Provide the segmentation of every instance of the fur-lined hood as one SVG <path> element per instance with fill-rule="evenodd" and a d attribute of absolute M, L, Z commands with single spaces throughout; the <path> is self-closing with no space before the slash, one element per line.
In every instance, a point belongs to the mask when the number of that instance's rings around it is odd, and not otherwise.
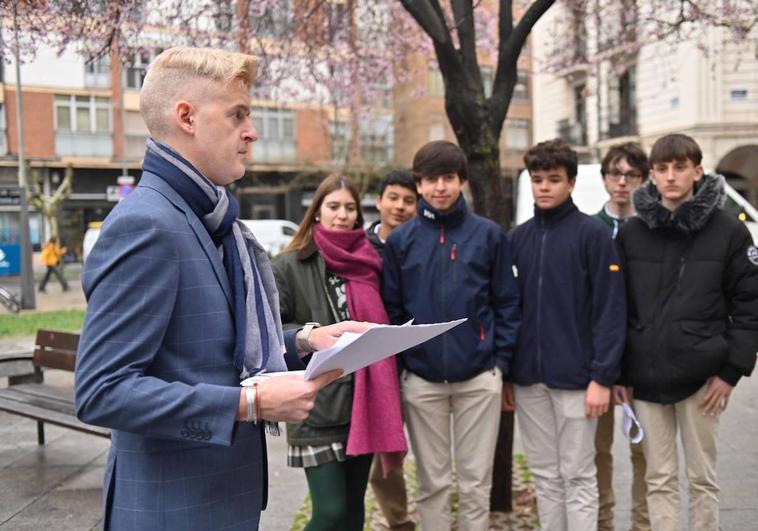
<path fill-rule="evenodd" d="M 669 227 L 683 233 L 694 233 L 701 229 L 708 221 L 716 210 L 721 209 L 726 201 L 725 180 L 723 176 L 716 174 L 705 174 L 700 181 L 696 184 L 694 196 L 672 212 L 662 206 L 659 193 L 651 179 L 633 193 L 633 201 L 637 215 L 650 229 Z"/>

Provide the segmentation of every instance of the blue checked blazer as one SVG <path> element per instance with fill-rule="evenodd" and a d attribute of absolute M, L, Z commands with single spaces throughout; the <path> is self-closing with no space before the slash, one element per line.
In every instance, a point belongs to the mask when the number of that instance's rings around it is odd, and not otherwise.
<path fill-rule="evenodd" d="M 261 510 L 266 501 L 265 442 L 257 425 L 234 422 L 240 393 L 238 372 L 232 364 L 234 335 L 230 287 L 220 256 L 202 223 L 174 190 L 158 177 L 145 172 L 137 188 L 110 213 L 83 271 L 83 286 L 89 303 L 77 357 L 76 376 L 76 409 L 81 421 L 113 429 L 112 441 L 104 478 L 104 528 L 114 530 L 257 529 Z"/>

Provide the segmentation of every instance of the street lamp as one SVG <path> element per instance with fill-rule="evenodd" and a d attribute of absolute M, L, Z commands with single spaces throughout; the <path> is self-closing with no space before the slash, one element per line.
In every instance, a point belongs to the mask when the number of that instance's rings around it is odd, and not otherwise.
<path fill-rule="evenodd" d="M 36 309 L 32 260 L 32 252 L 30 238 L 28 208 L 26 193 L 27 189 L 24 141 L 24 128 L 20 72 L 20 61 L 18 27 L 18 0 L 14 0 L 13 5 L 15 49 L 16 94 L 18 151 L 18 177 L 20 192 L 19 219 L 19 225 L 21 245 L 21 306 L 25 309 Z"/>

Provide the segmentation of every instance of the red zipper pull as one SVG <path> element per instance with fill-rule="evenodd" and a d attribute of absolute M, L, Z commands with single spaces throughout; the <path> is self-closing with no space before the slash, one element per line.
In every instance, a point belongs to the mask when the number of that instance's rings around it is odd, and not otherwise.
<path fill-rule="evenodd" d="M 444 228 L 441 228 L 440 230 L 440 234 L 439 241 L 440 245 L 444 245 L 445 241 Z"/>
<path fill-rule="evenodd" d="M 451 261 L 455 261 L 457 256 L 457 247 L 455 243 L 452 245 L 450 257 Z"/>
<path fill-rule="evenodd" d="M 483 326 L 483 325 L 480 324 L 480 339 L 482 342 L 485 341 L 486 336 L 485 335 L 485 330 Z"/>

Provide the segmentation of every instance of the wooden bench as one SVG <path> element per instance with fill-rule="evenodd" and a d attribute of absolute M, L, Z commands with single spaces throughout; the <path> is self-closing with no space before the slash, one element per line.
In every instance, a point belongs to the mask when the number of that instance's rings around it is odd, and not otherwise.
<path fill-rule="evenodd" d="M 45 444 L 44 424 L 48 423 L 104 437 L 110 437 L 109 429 L 86 424 L 77 419 L 75 413 L 73 388 L 50 385 L 45 383 L 42 368 L 56 369 L 74 372 L 79 338 L 76 334 L 38 329 L 32 361 L 34 371 L 31 375 L 9 378 L 9 386 L 0 390 L 0 410 L 37 420 L 38 444 Z"/>

